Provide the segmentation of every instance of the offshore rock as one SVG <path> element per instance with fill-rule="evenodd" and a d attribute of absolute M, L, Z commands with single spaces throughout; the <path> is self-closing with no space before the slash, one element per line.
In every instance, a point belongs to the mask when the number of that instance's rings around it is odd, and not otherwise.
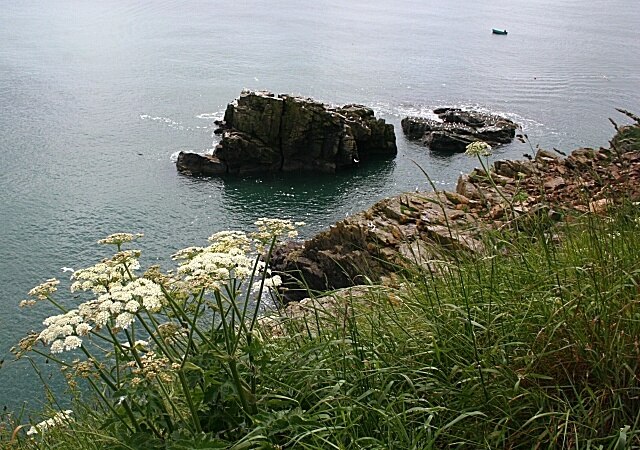
<path fill-rule="evenodd" d="M 493 229 L 530 229 L 550 225 L 571 213 L 601 212 L 616 202 L 640 200 L 640 119 L 636 125 L 620 127 L 609 148 L 575 150 L 566 159 L 541 149 L 531 161 L 496 161 L 488 171 L 477 169 L 459 179 L 455 192 L 413 192 L 382 200 L 366 210 L 349 217 L 303 243 L 290 244 L 277 250 L 272 261 L 272 268 L 285 274 L 283 295 L 286 301 L 299 300 L 309 295 L 308 290 L 323 292 L 392 278 L 395 272 L 418 267 L 437 273 L 446 262 L 451 260 L 453 252 L 483 252 L 486 232 Z"/>
<path fill-rule="evenodd" d="M 188 172 L 195 174 L 208 175 L 221 175 L 226 173 L 226 164 L 225 164 L 217 158 L 211 155 L 202 155 L 194 153 L 190 153 L 180 152 L 176 164 L 179 171 Z"/>
<path fill-rule="evenodd" d="M 193 174 L 217 175 L 226 173 L 240 175 L 264 172 L 304 170 L 308 171 L 331 172 L 350 167 L 374 157 L 395 157 L 397 150 L 393 126 L 374 116 L 373 110 L 362 105 L 350 105 L 332 108 L 311 99 L 282 94 L 277 96 L 267 92 L 244 91 L 239 98 L 227 107 L 223 120 L 217 123 L 220 128 L 215 132 L 222 135 L 221 141 L 216 147 L 212 156 L 197 158 L 188 153 L 180 153 L 177 164 L 178 170 Z"/>
<path fill-rule="evenodd" d="M 460 152 L 465 151 L 466 146 L 475 141 L 484 141 L 493 146 L 508 143 L 514 139 L 517 126 L 514 122 L 500 116 L 471 111 L 465 111 L 458 108 L 440 108 L 433 110 L 440 120 L 415 117 L 404 118 L 401 123 L 403 131 L 409 139 L 422 141 L 424 145 L 435 151 L 452 152 Z"/>

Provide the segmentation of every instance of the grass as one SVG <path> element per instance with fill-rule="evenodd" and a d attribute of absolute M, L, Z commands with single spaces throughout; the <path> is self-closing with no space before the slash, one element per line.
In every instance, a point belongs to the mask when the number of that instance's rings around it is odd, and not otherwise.
<path fill-rule="evenodd" d="M 408 449 L 476 448 L 537 449 L 620 449 L 640 447 L 640 295 L 640 207 L 627 202 L 604 213 L 569 217 L 553 228 L 497 232 L 486 237 L 485 254 L 445 254 L 434 272 L 416 266 L 406 272 L 396 289 L 370 285 L 365 296 L 342 294 L 330 311 L 282 321 L 288 333 L 278 337 L 257 325 L 244 336 L 237 334 L 239 353 L 234 353 L 239 375 L 233 379 L 224 369 L 226 362 L 197 351 L 190 363 L 202 369 L 214 390 L 199 392 L 196 372 L 184 372 L 194 380 L 193 389 L 200 429 L 196 434 L 175 424 L 171 433 L 153 432 L 143 426 L 132 432 L 118 425 L 108 408 L 87 401 L 74 405 L 75 420 L 32 439 L 19 432 L 9 441 L 18 422 L 5 417 L 0 428 L 0 444 L 9 449 L 189 449 L 193 448 Z M 239 404 L 237 378 L 251 380 L 244 393 L 250 406 Z M 166 418 L 157 416 L 155 426 L 159 430 Z"/>

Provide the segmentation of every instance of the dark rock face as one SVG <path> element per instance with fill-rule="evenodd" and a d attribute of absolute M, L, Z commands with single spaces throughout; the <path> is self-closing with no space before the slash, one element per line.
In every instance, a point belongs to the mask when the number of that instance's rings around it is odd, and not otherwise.
<path fill-rule="evenodd" d="M 376 156 L 393 157 L 397 152 L 393 126 L 380 119 L 376 119 L 372 110 L 361 105 L 349 105 L 338 108 L 331 108 L 312 100 L 294 96 L 246 91 L 233 103 L 229 104 L 216 132 L 223 137 L 211 157 L 203 156 L 195 157 L 188 153 L 180 153 L 177 164 L 178 170 L 194 174 L 216 175 L 225 173 L 239 175 L 263 172 L 304 170 L 326 172 L 331 172 L 352 166 Z"/>
<path fill-rule="evenodd" d="M 483 141 L 493 146 L 511 142 L 515 136 L 516 124 L 508 119 L 498 116 L 463 110 L 456 108 L 441 108 L 433 110 L 438 116 L 440 121 L 425 118 L 409 117 L 402 120 L 402 128 L 407 138 L 414 140 L 420 140 L 433 151 L 454 152 L 463 152 L 467 145 L 475 141 Z"/>

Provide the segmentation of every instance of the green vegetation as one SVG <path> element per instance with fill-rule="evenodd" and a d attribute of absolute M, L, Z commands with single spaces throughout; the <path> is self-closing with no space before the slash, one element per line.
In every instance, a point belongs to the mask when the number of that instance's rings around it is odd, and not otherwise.
<path fill-rule="evenodd" d="M 558 223 L 541 222 L 485 235 L 484 253 L 449 252 L 442 248 L 440 258 L 402 272 L 395 287 L 374 286 L 336 293 L 332 302 L 315 302 L 316 309 L 295 317 L 277 315 L 269 320 L 258 320 L 265 294 L 280 281 L 254 252 L 265 252 L 284 236 L 296 234 L 291 222 L 261 220 L 257 234 L 222 232 L 211 237 L 211 246 L 188 248 L 173 256 L 180 261 L 176 272 L 162 273 L 155 267 L 138 276 L 138 252 L 121 249 L 137 237 L 118 233 L 101 242 L 116 245 L 118 252 L 108 260 L 75 273 L 72 290 L 84 292 L 88 300 L 74 309 L 55 299 L 57 280 L 49 280 L 31 291 L 25 307 L 44 300 L 58 305 L 62 313 L 46 320 L 46 330 L 22 341 L 15 351 L 21 358 L 37 352 L 60 364 L 66 374 L 73 403 L 71 413 L 60 406 L 53 395 L 44 421 L 33 426 L 22 417 L 3 417 L 0 426 L 0 447 L 10 449 L 285 449 L 389 449 L 496 448 L 623 449 L 640 447 L 640 206 L 621 200 L 605 212 L 568 216 Z"/>

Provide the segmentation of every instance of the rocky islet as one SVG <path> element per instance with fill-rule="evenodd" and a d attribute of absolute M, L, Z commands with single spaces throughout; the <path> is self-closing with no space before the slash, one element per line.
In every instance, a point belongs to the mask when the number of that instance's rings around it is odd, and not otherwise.
<path fill-rule="evenodd" d="M 432 110 L 438 119 L 432 119 L 420 117 L 406 117 L 400 123 L 407 139 L 419 141 L 434 151 L 447 152 L 461 152 L 465 151 L 466 146 L 475 141 L 483 141 L 493 146 L 509 143 L 514 139 L 518 125 L 509 119 L 496 115 L 464 110 L 458 108 L 445 107 Z"/>
<path fill-rule="evenodd" d="M 376 118 L 372 109 L 359 105 L 349 105 L 333 108 L 308 98 L 283 94 L 277 95 L 267 92 L 244 91 L 239 98 L 228 106 L 216 132 L 222 136 L 212 155 L 180 152 L 176 165 L 179 171 L 194 175 L 242 175 L 273 172 L 311 171 L 329 173 L 355 166 L 362 162 L 377 157 L 393 158 L 397 152 L 393 125 L 386 124 L 384 120 Z"/>

